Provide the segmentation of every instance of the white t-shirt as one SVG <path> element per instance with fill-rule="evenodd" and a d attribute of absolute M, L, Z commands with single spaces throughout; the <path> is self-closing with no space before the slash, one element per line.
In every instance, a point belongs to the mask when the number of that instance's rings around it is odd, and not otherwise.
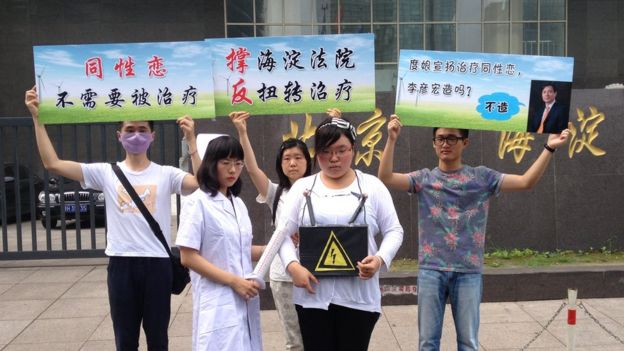
<path fill-rule="evenodd" d="M 271 263 L 269 276 L 270 280 L 284 282 L 292 282 L 292 279 L 285 269 L 279 256 L 276 256 Z M 259 203 L 263 203 L 267 205 L 272 213 L 273 211 L 273 205 L 276 194 L 278 188 L 278 184 L 269 181 L 269 183 L 266 197 L 263 197 L 259 194 L 255 200 Z M 275 227 L 277 227 L 278 223 L 286 197 L 288 193 L 288 189 L 283 189 L 282 193 L 278 201 L 275 218 Z M 290 237 L 285 238 L 290 240 Z"/>
<path fill-rule="evenodd" d="M 134 203 L 114 172 L 111 165 L 107 163 L 96 163 L 86 164 L 81 164 L 84 180 L 81 184 L 83 188 L 90 188 L 104 192 L 106 201 L 107 231 L 107 246 L 105 252 L 108 256 L 158 257 L 169 257 L 162 245 L 155 235 L 144 217 Z M 124 173 L 135 190 L 159 225 L 167 242 L 171 243 L 171 194 L 181 192 L 183 180 L 188 173 L 170 166 L 162 166 L 153 162 L 143 171 L 135 172 L 128 169 L 124 162 L 117 162 L 119 166 Z"/>
<path fill-rule="evenodd" d="M 279 220 L 279 226 L 274 234 L 281 233 L 295 233 L 300 225 L 310 225 L 308 211 L 303 212 L 305 202 L 304 191 L 312 188 L 311 198 L 317 225 L 347 224 L 358 205 L 359 199 L 355 194 L 363 193 L 368 195 L 364 210 L 360 212 L 355 224 L 368 224 L 368 254 L 380 256 L 385 263 L 382 270 L 389 268 L 393 259 L 403 240 L 403 229 L 398 219 L 390 193 L 379 179 L 371 175 L 356 171 L 357 179 L 344 189 L 329 189 L 323 183 L 320 176 L 314 175 L 298 180 L 291 188 L 284 204 L 284 212 Z M 319 284 L 314 286 L 316 293 L 312 295 L 302 288 L 294 287 L 293 302 L 307 308 L 327 309 L 330 303 L 350 308 L 372 312 L 381 312 L 381 297 L 378 272 L 372 279 L 362 280 L 358 277 L 318 277 Z M 281 261 L 286 265 L 293 261 L 299 261 L 296 249 L 292 240 L 283 240 L 280 252 Z M 375 239 L 376 234 L 380 234 L 384 237 L 378 248 Z M 315 177 L 317 178 L 313 188 L 312 187 Z"/>

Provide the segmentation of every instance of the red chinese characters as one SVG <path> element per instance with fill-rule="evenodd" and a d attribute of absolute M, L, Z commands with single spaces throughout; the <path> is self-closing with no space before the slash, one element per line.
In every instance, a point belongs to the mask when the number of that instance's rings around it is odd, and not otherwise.
<path fill-rule="evenodd" d="M 103 77 L 102 60 L 100 57 L 94 57 L 87 59 L 85 62 L 85 72 L 87 77 L 91 76 L 92 75 L 97 77 L 100 79 L 104 78 Z"/>
<path fill-rule="evenodd" d="M 230 52 L 226 57 L 226 66 L 232 71 L 236 70 L 243 75 L 248 67 L 246 61 L 247 57 L 251 56 L 250 52 L 245 47 L 241 47 L 236 50 L 233 47 Z M 247 89 L 244 85 L 245 81 L 243 78 L 239 78 L 239 80 L 232 86 L 234 91 L 231 98 L 231 103 L 232 105 L 244 102 L 250 105 L 254 102 L 246 96 Z"/>
<path fill-rule="evenodd" d="M 253 105 L 253 101 L 246 96 L 247 88 L 242 85 L 245 83 L 244 79 L 240 78 L 238 82 L 233 85 L 234 92 L 233 93 L 231 101 L 232 105 L 244 102 L 248 103 L 249 105 Z"/>
<path fill-rule="evenodd" d="M 114 70 L 117 71 L 120 78 L 127 77 L 133 77 L 135 76 L 134 69 L 134 61 L 132 57 L 128 56 L 127 60 L 122 59 L 124 58 L 119 58 L 119 60 L 114 66 Z"/>
<path fill-rule="evenodd" d="M 167 71 L 164 67 L 163 59 L 157 55 L 153 55 L 152 59 L 151 59 L 147 61 L 149 73 L 149 77 L 156 77 L 160 78 L 165 77 Z"/>
<path fill-rule="evenodd" d="M 231 49 L 231 53 L 226 56 L 227 63 L 227 67 L 233 72 L 235 68 L 234 66 L 236 62 L 236 70 L 242 74 L 244 74 L 248 66 L 245 59 L 251 55 L 247 49 L 242 47 L 237 50 Z"/>

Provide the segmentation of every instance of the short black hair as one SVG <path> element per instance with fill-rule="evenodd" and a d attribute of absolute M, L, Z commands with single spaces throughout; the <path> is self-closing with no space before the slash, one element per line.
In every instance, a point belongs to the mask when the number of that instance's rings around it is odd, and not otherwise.
<path fill-rule="evenodd" d="M 149 127 L 152 132 L 154 131 L 154 121 L 152 120 L 148 120 L 146 121 L 137 121 L 140 122 L 148 122 Z M 135 122 L 133 121 L 121 121 L 118 126 L 118 130 L 121 131 L 125 122 Z"/>
<path fill-rule="evenodd" d="M 355 144 L 355 129 L 348 119 L 342 118 L 336 118 L 328 117 L 319 124 L 315 132 L 314 138 L 315 152 L 315 165 L 316 163 L 316 158 L 319 153 L 325 150 L 339 139 L 343 134 L 349 140 L 352 146 Z M 343 120 L 348 127 L 343 127 L 335 124 L 333 120 Z"/>
<path fill-rule="evenodd" d="M 467 139 L 469 136 L 469 129 L 452 128 L 452 129 L 456 129 L 459 131 L 462 138 Z M 434 127 L 433 130 L 433 137 L 437 136 L 436 135 L 436 132 L 440 127 Z"/>
<path fill-rule="evenodd" d="M 214 197 L 218 192 L 220 187 L 217 167 L 218 161 L 227 158 L 232 158 L 240 160 L 244 160 L 244 151 L 239 141 L 233 137 L 225 135 L 216 138 L 209 142 L 205 152 L 204 157 L 200 165 L 196 176 L 200 189 Z M 228 192 L 235 196 L 239 195 L 242 189 L 242 181 L 240 175 L 236 182 L 232 186 L 228 188 Z"/>
<path fill-rule="evenodd" d="M 306 170 L 303 177 L 310 175 L 312 167 L 310 154 L 306 144 L 302 141 L 298 139 L 293 138 L 289 138 L 283 142 L 280 146 L 279 152 L 276 158 L 276 172 L 278 176 L 279 180 L 279 186 L 286 189 L 290 189 L 291 185 L 292 185 L 288 177 L 284 174 L 282 166 L 282 160 L 284 152 L 289 149 L 296 147 L 302 152 L 306 160 Z"/>
<path fill-rule="evenodd" d="M 549 86 L 552 87 L 553 91 L 556 93 L 557 93 L 557 89 L 554 83 L 553 82 L 549 82 L 542 86 L 541 92 L 542 90 L 542 93 L 544 89 Z"/>

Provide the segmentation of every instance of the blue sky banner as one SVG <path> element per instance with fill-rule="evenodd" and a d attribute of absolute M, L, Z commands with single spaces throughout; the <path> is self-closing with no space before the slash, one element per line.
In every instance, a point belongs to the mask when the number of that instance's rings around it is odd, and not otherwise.
<path fill-rule="evenodd" d="M 347 112 L 374 111 L 375 105 L 374 36 L 369 33 L 334 35 L 212 39 L 206 41 L 212 52 L 215 95 L 216 115 L 222 116 L 236 110 L 244 110 L 256 115 L 324 112 L 328 108 L 335 107 Z"/>
<path fill-rule="evenodd" d="M 568 120 L 574 62 L 572 57 L 559 57 L 435 51 L 401 50 L 398 72 L 395 110 L 405 125 L 523 132 L 556 133 L 566 128 Z"/>
<path fill-rule="evenodd" d="M 160 120 L 175 119 L 185 114 L 198 118 L 211 118 L 215 117 L 210 53 L 203 41 L 195 42 L 177 42 L 40 46 L 34 46 L 35 80 L 40 100 L 40 120 L 45 124 L 106 122 L 128 120 Z"/>

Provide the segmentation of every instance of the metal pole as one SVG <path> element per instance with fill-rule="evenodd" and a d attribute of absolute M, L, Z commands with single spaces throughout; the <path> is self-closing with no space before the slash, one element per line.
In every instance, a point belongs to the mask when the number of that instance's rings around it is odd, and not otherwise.
<path fill-rule="evenodd" d="M 575 331 L 576 319 L 577 293 L 577 289 L 570 288 L 568 291 L 568 315 L 567 322 L 568 326 L 567 330 L 568 336 L 567 351 L 575 351 Z"/>

